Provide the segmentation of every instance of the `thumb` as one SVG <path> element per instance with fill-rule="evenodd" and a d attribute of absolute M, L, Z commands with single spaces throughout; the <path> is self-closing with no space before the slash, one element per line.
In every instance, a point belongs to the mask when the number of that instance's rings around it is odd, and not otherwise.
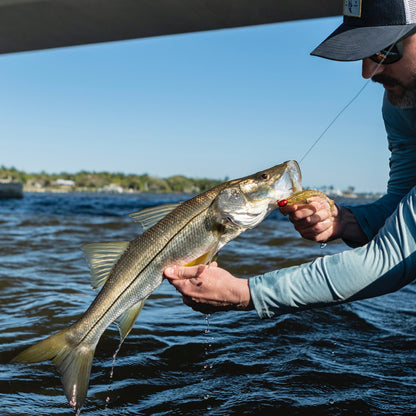
<path fill-rule="evenodd" d="M 279 207 L 280 212 L 285 216 L 286 216 L 294 212 L 298 209 L 298 205 L 296 204 L 292 204 L 294 205 L 287 205 L 283 207 Z"/>
<path fill-rule="evenodd" d="M 169 267 L 164 270 L 164 274 L 167 278 L 172 279 L 189 279 L 197 277 L 206 269 L 207 265 L 197 265 L 195 266 L 186 267 L 182 266 L 173 266 Z"/>

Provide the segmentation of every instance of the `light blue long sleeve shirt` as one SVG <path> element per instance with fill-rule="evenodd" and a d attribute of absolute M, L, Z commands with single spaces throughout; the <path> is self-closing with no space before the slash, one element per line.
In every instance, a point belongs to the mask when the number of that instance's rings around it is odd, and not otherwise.
<path fill-rule="evenodd" d="M 250 290 L 254 306 L 259 316 L 263 318 L 315 307 L 378 296 L 397 290 L 416 278 L 416 186 L 416 119 L 416 109 L 400 109 L 391 105 L 385 96 L 383 107 L 383 113 L 391 155 L 390 162 L 390 176 L 386 195 L 375 203 L 356 207 L 351 209 L 370 241 L 364 246 L 330 256 L 319 258 L 312 262 L 253 277 L 249 281 Z"/>
<path fill-rule="evenodd" d="M 416 108 L 401 109 L 392 105 L 388 100 L 385 93 L 383 103 L 382 112 L 388 139 L 388 147 L 391 153 L 390 162 L 390 172 L 386 195 L 374 203 L 353 207 L 347 207 L 352 211 L 369 240 L 373 237 L 384 224 L 386 219 L 394 210 L 399 202 L 416 184 Z"/>

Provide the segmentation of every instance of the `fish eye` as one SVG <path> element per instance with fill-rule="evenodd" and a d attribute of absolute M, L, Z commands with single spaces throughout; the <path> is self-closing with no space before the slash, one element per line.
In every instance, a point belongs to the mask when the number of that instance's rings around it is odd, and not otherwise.
<path fill-rule="evenodd" d="M 262 173 L 260 176 L 261 179 L 264 180 L 268 180 L 270 177 L 270 175 L 266 173 Z"/>

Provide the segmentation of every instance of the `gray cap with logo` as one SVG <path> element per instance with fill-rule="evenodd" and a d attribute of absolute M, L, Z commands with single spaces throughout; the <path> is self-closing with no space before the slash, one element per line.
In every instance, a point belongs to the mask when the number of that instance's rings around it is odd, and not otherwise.
<path fill-rule="evenodd" d="M 341 25 L 310 54 L 338 61 L 352 61 L 364 59 L 408 36 L 416 31 L 416 0 L 344 0 L 344 7 L 343 11 L 344 19 Z"/>

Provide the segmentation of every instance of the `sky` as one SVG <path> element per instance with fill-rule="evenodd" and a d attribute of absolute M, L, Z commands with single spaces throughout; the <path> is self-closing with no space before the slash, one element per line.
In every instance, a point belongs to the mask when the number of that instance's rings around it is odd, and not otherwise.
<path fill-rule="evenodd" d="M 221 179 L 245 176 L 291 159 L 300 161 L 321 134 L 365 84 L 364 90 L 340 116 L 300 164 L 305 187 L 333 186 L 343 191 L 352 185 L 359 192 L 386 192 L 389 153 L 381 113 L 383 87 L 361 78 L 361 62 L 336 62 L 310 56 L 310 52 L 341 23 L 341 17 L 336 17 L 194 33 L 0 55 L 0 165 L 30 172 L 73 173 L 83 170 L 145 174 L 161 177 L 180 175 L 189 177 Z"/>

